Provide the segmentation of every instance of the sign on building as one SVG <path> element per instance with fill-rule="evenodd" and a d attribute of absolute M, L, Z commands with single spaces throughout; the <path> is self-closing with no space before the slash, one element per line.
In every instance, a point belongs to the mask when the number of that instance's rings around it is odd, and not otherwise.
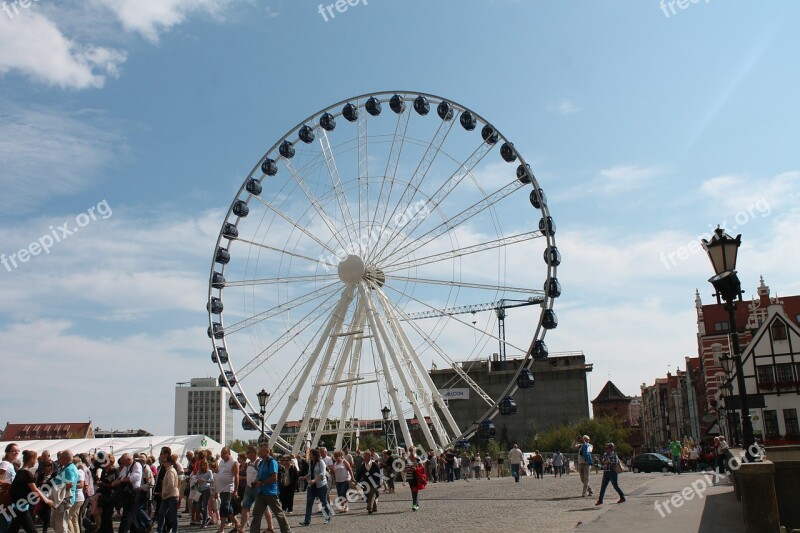
<path fill-rule="evenodd" d="M 445 400 L 460 400 L 458 399 L 469 400 L 469 388 L 458 388 L 456 389 L 440 389 L 439 391 L 442 395 Z"/>

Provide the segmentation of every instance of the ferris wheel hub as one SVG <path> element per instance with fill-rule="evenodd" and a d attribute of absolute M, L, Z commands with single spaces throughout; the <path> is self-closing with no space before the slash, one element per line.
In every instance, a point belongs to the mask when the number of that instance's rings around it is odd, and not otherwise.
<path fill-rule="evenodd" d="M 338 264 L 338 276 L 342 282 L 348 285 L 353 285 L 362 280 L 366 272 L 364 260 L 360 256 L 356 255 L 348 255 L 347 258 L 342 261 Z"/>

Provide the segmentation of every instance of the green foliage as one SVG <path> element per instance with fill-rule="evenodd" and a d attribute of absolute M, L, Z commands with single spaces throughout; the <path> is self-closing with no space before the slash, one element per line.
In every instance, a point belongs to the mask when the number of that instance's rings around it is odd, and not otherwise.
<path fill-rule="evenodd" d="M 381 450 L 385 449 L 386 445 L 385 439 L 381 438 L 379 435 L 371 433 L 361 435 L 359 442 L 359 447 L 361 451 L 368 449 Z"/>
<path fill-rule="evenodd" d="M 603 445 L 608 442 L 613 442 L 619 455 L 627 456 L 632 454 L 633 450 L 627 441 L 631 430 L 623 427 L 622 422 L 610 417 L 601 417 L 592 419 L 585 419 L 573 425 L 564 425 L 552 428 L 538 436 L 538 449 L 542 451 L 551 452 L 557 449 L 564 451 L 572 451 L 571 447 L 579 435 L 589 435 L 597 453 L 602 453 Z M 537 445 L 532 438 L 527 443 L 531 446 L 527 449 L 533 450 Z"/>
<path fill-rule="evenodd" d="M 256 438 L 248 441 L 243 441 L 238 439 L 234 439 L 228 446 L 232 452 L 236 452 L 237 454 L 246 452 L 247 446 L 258 446 L 258 442 Z"/>

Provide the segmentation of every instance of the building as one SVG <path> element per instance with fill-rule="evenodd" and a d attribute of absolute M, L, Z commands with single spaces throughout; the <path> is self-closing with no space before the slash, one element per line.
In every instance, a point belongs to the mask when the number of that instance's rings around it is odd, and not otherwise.
<path fill-rule="evenodd" d="M 755 297 L 749 302 L 739 302 L 735 314 L 743 360 L 747 392 L 754 396 L 751 402 L 751 413 L 756 436 L 771 442 L 786 441 L 794 442 L 793 433 L 797 397 L 800 392 L 800 343 L 791 339 L 800 321 L 800 296 L 771 297 L 769 288 L 762 277 Z M 729 408 L 738 405 L 735 399 L 723 400 L 727 396 L 738 397 L 738 386 L 735 379 L 731 381 L 722 369 L 720 357 L 731 353 L 728 314 L 724 304 L 703 304 L 697 292 L 694 304 L 697 312 L 699 375 L 695 388 L 700 416 L 701 432 L 710 436 L 721 431 L 730 439 L 737 439 L 741 434 L 741 424 L 738 410 Z M 725 387 L 729 382 L 733 390 Z"/>
<path fill-rule="evenodd" d="M 102 438 L 127 438 L 147 436 L 152 436 L 152 434 L 142 429 L 132 430 L 134 429 L 122 430 L 104 430 L 97 426 L 94 430 L 95 438 L 101 439 Z"/>
<path fill-rule="evenodd" d="M 689 440 L 698 441 L 705 437 L 698 423 L 698 411 L 695 390 L 691 377 L 692 371 L 683 371 L 678 368 L 675 374 L 669 373 L 663 378 L 657 378 L 651 387 L 643 383 L 641 387 L 641 416 L 640 425 L 644 451 L 659 452 L 664 449 L 669 441 L 676 437 L 683 441 Z M 699 362 L 695 361 L 687 364 L 697 366 Z M 713 422 L 717 420 L 715 415 Z"/>
<path fill-rule="evenodd" d="M 535 384 L 532 389 L 519 389 L 514 396 L 517 407 L 516 415 L 494 417 L 497 439 L 506 443 L 517 442 L 521 444 L 531 437 L 533 431 L 543 431 L 561 425 L 574 423 L 589 417 L 589 406 L 587 373 L 592 371 L 592 365 L 586 363 L 583 352 L 554 353 L 544 361 L 534 361 L 531 368 Z M 448 408 L 459 427 L 463 430 L 467 429 L 487 411 L 489 406 L 452 368 L 434 369 L 429 372 L 434 383 L 448 402 Z M 499 398 L 522 363 L 522 359 L 511 359 L 507 361 L 494 359 L 460 363 L 462 371 L 492 398 Z"/>
<path fill-rule="evenodd" d="M 628 443 L 634 450 L 634 455 L 642 452 L 643 439 L 640 424 L 642 401 L 641 397 L 631 397 L 624 395 L 609 379 L 601 391 L 592 402 L 592 409 L 594 418 L 605 417 L 611 417 L 621 422 L 624 427 L 630 430 Z"/>
<path fill-rule="evenodd" d="M 194 378 L 189 382 L 177 383 L 175 391 L 175 435 L 205 435 L 225 445 L 229 444 L 233 439 L 233 411 L 229 404 L 230 394 L 227 388 L 219 385 L 215 378 Z"/>
<path fill-rule="evenodd" d="M 7 424 L 2 434 L 3 441 L 16 441 L 81 439 L 88 438 L 96 438 L 90 421 L 86 422 L 72 423 L 48 423 L 30 424 L 20 423 L 16 424 L 8 423 Z"/>

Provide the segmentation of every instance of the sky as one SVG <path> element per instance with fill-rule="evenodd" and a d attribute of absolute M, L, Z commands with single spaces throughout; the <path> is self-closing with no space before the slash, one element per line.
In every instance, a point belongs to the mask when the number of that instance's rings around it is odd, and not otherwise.
<path fill-rule="evenodd" d="M 609 377 L 628 396 L 696 354 L 695 290 L 711 303 L 711 266 L 697 242 L 719 224 L 743 238 L 738 268 L 748 298 L 762 275 L 774 294 L 799 294 L 800 175 L 796 54 L 800 39 L 790 22 L 800 14 L 797 2 L 698 1 L 685 4 L 653 0 L 591 2 L 359 0 L 335 7 L 308 1 L 162 0 L 32 1 L 0 5 L 0 260 L 0 340 L 6 372 L 0 392 L 0 422 L 91 421 L 106 429 L 144 428 L 158 435 L 173 432 L 174 383 L 219 374 L 209 357 L 207 300 L 209 270 L 221 225 L 242 184 L 268 148 L 308 116 L 350 97 L 378 91 L 417 91 L 444 96 L 488 118 L 528 161 L 548 197 L 563 261 L 557 272 L 563 291 L 554 306 L 560 324 L 546 336 L 550 352 L 581 350 L 592 365 L 589 396 L 593 398 Z M 527 347 L 532 308 L 511 310 L 506 322 L 510 341 Z M 536 218 L 526 216 L 512 230 L 529 231 Z M 530 287 L 539 289 L 544 278 L 537 274 Z M 540 262 L 541 247 L 532 246 L 534 261 Z"/>

